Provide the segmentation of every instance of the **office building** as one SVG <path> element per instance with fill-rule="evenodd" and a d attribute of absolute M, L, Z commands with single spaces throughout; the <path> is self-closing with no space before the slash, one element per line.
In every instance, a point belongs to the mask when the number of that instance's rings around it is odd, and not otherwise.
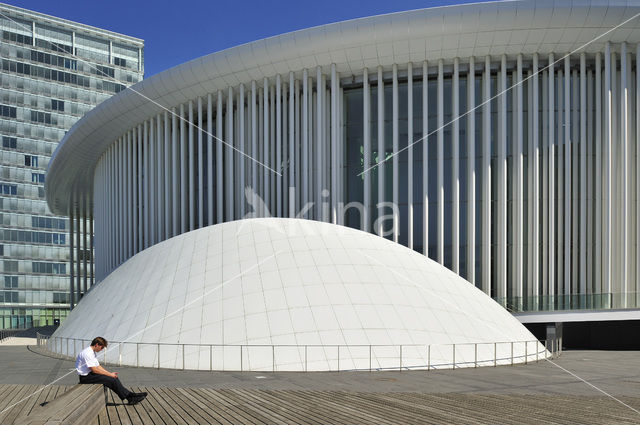
<path fill-rule="evenodd" d="M 0 328 L 26 327 L 50 324 L 65 317 L 69 310 L 70 244 L 76 243 L 81 260 L 80 271 L 76 275 L 81 281 L 81 292 L 85 291 L 93 277 L 93 266 L 91 229 L 82 221 L 76 223 L 79 244 L 69 239 L 70 222 L 66 215 L 54 215 L 46 204 L 44 191 L 45 175 L 51 155 L 68 130 L 85 114 L 101 102 L 143 78 L 143 40 L 0 3 L 0 29 L 2 40 L 0 44 L 0 131 L 2 139 L 0 150 L 1 177 L 0 210 L 0 253 L 2 257 L 0 291 Z"/>

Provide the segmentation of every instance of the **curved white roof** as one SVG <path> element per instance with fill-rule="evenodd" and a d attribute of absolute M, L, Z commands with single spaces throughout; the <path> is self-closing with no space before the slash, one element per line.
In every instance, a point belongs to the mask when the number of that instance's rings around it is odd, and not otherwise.
<path fill-rule="evenodd" d="M 535 358 L 536 343 L 530 342 L 526 350 L 521 341 L 535 341 L 535 337 L 506 310 L 477 288 L 437 263 L 403 246 L 365 232 L 331 224 L 297 219 L 262 218 L 237 221 L 202 228 L 159 243 L 138 254 L 119 267 L 85 296 L 53 336 L 51 348 L 73 355 L 69 344 L 56 341 L 56 337 L 90 340 L 99 334 L 111 341 L 128 341 L 122 348 L 115 346 L 107 357 L 114 360 L 120 352 L 122 364 L 156 366 L 159 350 L 161 367 L 182 368 L 182 352 L 178 344 L 198 344 L 186 348 L 186 368 L 205 369 L 240 369 L 240 344 L 244 347 L 243 370 L 304 370 L 304 346 L 307 345 L 307 370 L 335 370 L 340 345 L 340 369 L 368 368 L 370 344 L 373 368 L 398 367 L 399 345 L 403 345 L 403 366 L 411 367 L 451 363 L 454 343 L 457 363 L 474 362 L 474 343 L 478 343 L 478 362 L 493 365 L 496 346 L 502 363 L 509 362 L 512 341 L 517 362 Z M 209 344 L 213 344 L 214 359 L 210 359 Z M 170 344 L 158 349 L 154 343 Z M 135 343 L 142 344 L 137 352 Z"/>
<path fill-rule="evenodd" d="M 159 113 L 205 94 L 256 81 L 295 71 L 299 78 L 303 68 L 314 69 L 320 65 L 326 73 L 333 62 L 341 76 L 361 75 L 364 67 L 376 68 L 379 64 L 388 69 L 395 63 L 449 60 L 458 57 L 525 54 L 575 51 L 600 36 L 606 34 L 580 51 L 593 52 L 602 51 L 604 42 L 640 42 L 640 21 L 636 19 L 613 32 L 605 33 L 640 11 L 640 1 L 595 0 L 567 1 L 540 0 L 536 1 L 483 3 L 425 9 L 357 19 L 293 32 L 253 42 L 208 55 L 175 67 L 144 80 L 104 102 L 89 113 L 70 130 L 52 157 L 46 181 L 47 202 L 54 213 L 68 214 L 69 194 L 74 187 L 81 194 L 92 193 L 95 163 L 113 141 L 131 127 Z"/>

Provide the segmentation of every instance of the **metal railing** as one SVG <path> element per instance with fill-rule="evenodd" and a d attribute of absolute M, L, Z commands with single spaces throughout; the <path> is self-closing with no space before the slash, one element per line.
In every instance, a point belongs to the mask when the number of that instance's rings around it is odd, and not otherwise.
<path fill-rule="evenodd" d="M 488 366 L 523 364 L 539 361 L 559 354 L 559 346 L 552 342 L 532 340 L 507 342 L 423 345 L 252 345 L 188 344 L 125 342 L 110 341 L 108 349 L 101 353 L 102 363 L 113 365 L 185 370 L 224 371 L 299 371 L 304 372 L 320 370 L 328 371 L 433 370 Z M 37 335 L 38 346 L 52 353 L 73 359 L 77 353 L 89 345 L 91 340 Z"/>
<path fill-rule="evenodd" d="M 25 329 L 3 329 L 5 330 L 0 330 L 0 341 L 10 338 L 21 332 L 24 332 Z"/>

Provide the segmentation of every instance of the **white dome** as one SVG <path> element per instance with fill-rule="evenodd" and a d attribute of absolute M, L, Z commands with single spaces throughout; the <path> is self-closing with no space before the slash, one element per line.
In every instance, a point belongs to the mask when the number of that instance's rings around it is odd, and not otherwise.
<path fill-rule="evenodd" d="M 402 366 L 411 368 L 448 367 L 455 361 L 457 366 L 492 365 L 497 354 L 498 363 L 522 362 L 536 358 L 535 351 L 544 352 L 531 333 L 502 307 L 477 288 L 439 264 L 414 251 L 372 234 L 332 224 L 297 219 L 262 218 L 230 222 L 199 229 L 159 243 L 132 257 L 86 294 L 48 343 L 52 350 L 72 355 L 96 335 L 111 341 L 106 360 L 123 364 L 158 367 L 158 353 L 161 367 L 197 369 L 232 370 L 333 370 L 377 368 L 399 368 L 402 350 Z M 83 339 L 74 343 L 61 338 Z"/>

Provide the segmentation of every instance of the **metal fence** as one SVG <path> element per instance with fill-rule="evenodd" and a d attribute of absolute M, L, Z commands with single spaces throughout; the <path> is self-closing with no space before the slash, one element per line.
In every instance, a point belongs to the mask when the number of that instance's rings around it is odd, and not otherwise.
<path fill-rule="evenodd" d="M 533 340 L 529 341 L 425 345 L 238 345 L 123 342 L 111 341 L 108 348 L 100 353 L 103 364 L 170 369 L 221 371 L 298 371 L 305 372 L 317 370 L 341 371 L 372 370 L 429 370 L 487 366 L 525 364 L 551 357 L 559 353 L 557 345 L 546 341 Z M 37 345 L 54 354 L 73 359 L 77 353 L 90 344 L 91 340 L 73 338 L 53 337 L 37 334 Z"/>
<path fill-rule="evenodd" d="M 25 329 L 3 329 L 5 330 L 0 330 L 0 341 L 10 338 L 16 335 L 17 334 L 25 331 Z"/>

